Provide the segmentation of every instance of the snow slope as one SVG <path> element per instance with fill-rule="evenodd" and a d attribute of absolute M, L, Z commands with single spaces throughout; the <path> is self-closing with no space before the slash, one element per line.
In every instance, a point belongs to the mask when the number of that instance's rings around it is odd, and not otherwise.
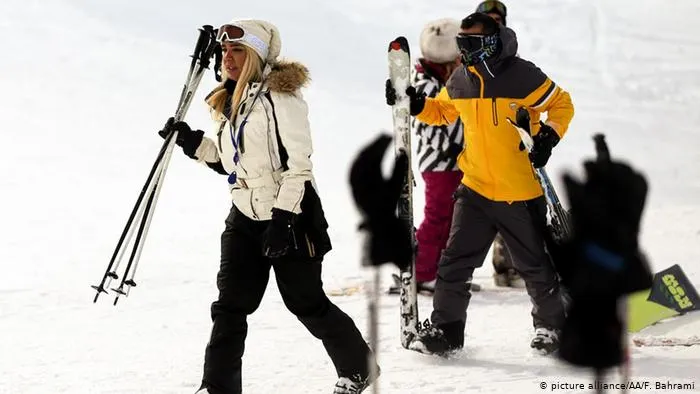
<path fill-rule="evenodd" d="M 326 260 L 324 278 L 328 289 L 362 283 L 365 277 L 359 266 L 357 219 L 346 184 L 348 166 L 355 152 L 383 128 L 391 128 L 390 112 L 383 102 L 386 43 L 397 35 L 407 36 L 417 54 L 418 34 L 427 19 L 449 16 L 463 18 L 475 4 L 454 0 L 440 2 L 385 0 L 312 0 L 235 3 L 215 0 L 202 5 L 182 0 L 163 2 L 126 0 L 5 0 L 0 3 L 0 46 L 3 50 L 0 100 L 1 138 L 5 146 L 0 159 L 0 393 L 192 393 L 199 384 L 204 346 L 210 329 L 209 304 L 214 298 L 220 234 L 229 205 L 224 179 L 192 163 L 178 151 L 171 162 L 131 296 L 114 308 L 108 298 L 94 306 L 90 286 L 101 276 L 162 140 L 154 133 L 174 110 L 199 25 L 222 23 L 237 17 L 259 17 L 275 22 L 283 34 L 283 54 L 309 65 L 314 83 L 306 91 L 314 133 L 316 173 L 336 247 Z M 593 154 L 592 133 L 605 131 L 613 154 L 629 160 L 648 174 L 652 188 L 644 221 L 643 243 L 657 271 L 678 262 L 699 286 L 700 197 L 700 117 L 695 106 L 700 98 L 700 43 L 694 23 L 700 15 L 698 1 L 630 0 L 523 0 L 510 4 L 509 23 L 519 35 L 521 56 L 533 61 L 572 94 L 577 110 L 571 129 L 551 159 L 550 174 L 579 169 L 581 160 Z M 381 299 L 380 389 L 386 393 L 541 392 L 540 382 L 587 382 L 590 376 L 529 352 L 529 300 L 518 292 L 485 292 L 474 296 L 469 312 L 466 352 L 455 360 L 439 360 L 400 349 L 397 298 Z M 258 312 L 251 317 L 243 379 L 247 393 L 330 393 L 334 379 L 333 369 L 322 348 L 285 309 L 273 285 Z M 700 350 L 696 347 L 680 349 L 633 349 L 632 375 L 648 382 L 697 383 Z M 186 119 L 194 126 L 209 128 L 209 118 L 201 99 L 216 83 L 207 76 Z M 332 299 L 364 328 L 366 324 L 363 295 Z M 416 221 L 422 219 L 422 187 L 416 189 Z M 422 317 L 430 315 L 430 298 L 420 298 Z M 477 281 L 489 283 L 489 266 L 477 272 Z M 698 333 L 697 325 L 680 334 Z"/>

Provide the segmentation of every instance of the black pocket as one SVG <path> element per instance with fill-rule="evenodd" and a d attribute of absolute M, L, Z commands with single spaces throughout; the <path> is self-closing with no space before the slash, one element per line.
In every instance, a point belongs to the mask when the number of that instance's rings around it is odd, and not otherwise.
<path fill-rule="evenodd" d="M 302 244 L 306 244 L 306 238 L 308 238 L 308 247 L 302 249 L 306 249 L 309 253 L 309 257 L 322 257 L 333 248 L 328 233 L 328 223 L 325 217 L 320 199 L 313 186 L 309 180 L 305 184 L 304 196 L 301 205 L 301 211 L 299 223 L 299 229 L 304 233 L 304 238 L 300 240 Z"/>

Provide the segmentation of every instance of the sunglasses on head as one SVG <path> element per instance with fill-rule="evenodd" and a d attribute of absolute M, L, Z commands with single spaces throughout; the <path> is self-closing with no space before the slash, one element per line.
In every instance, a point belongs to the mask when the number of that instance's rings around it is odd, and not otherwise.
<path fill-rule="evenodd" d="M 504 18 L 507 14 L 507 8 L 502 2 L 493 0 L 495 1 L 485 1 L 480 4 L 477 9 L 476 12 L 484 13 L 488 13 L 495 12 L 499 14 Z"/>
<path fill-rule="evenodd" d="M 230 24 L 226 24 L 221 26 L 217 31 L 216 41 L 220 43 L 236 43 L 238 42 L 243 43 L 250 47 L 254 48 L 260 55 L 263 60 L 265 59 L 269 50 L 269 44 L 264 41 L 254 34 L 247 32 L 241 27 Z"/>
<path fill-rule="evenodd" d="M 241 40 L 245 35 L 245 31 L 241 28 L 237 26 L 231 25 L 222 25 L 218 30 L 216 40 L 221 43 L 222 42 L 233 42 Z"/>

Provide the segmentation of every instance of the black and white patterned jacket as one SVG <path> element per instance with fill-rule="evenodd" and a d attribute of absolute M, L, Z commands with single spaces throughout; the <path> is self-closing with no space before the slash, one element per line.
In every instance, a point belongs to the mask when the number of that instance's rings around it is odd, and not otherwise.
<path fill-rule="evenodd" d="M 462 151 L 464 142 L 462 121 L 458 118 L 453 124 L 445 126 L 432 126 L 421 122 L 414 117 L 412 124 L 412 129 L 419 139 L 417 147 L 418 169 L 422 172 L 449 171 L 459 171 L 457 164 L 457 158 Z M 414 69 L 413 76 L 413 85 L 419 94 L 425 93 L 429 97 L 436 97 L 444 85 L 436 75 L 430 70 L 430 65 L 419 59 Z"/>

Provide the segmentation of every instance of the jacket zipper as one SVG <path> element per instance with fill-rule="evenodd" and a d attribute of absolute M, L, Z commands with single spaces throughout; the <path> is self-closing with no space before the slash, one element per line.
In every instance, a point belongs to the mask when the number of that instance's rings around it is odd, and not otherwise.
<path fill-rule="evenodd" d="M 496 126 L 498 126 L 498 115 L 497 108 L 496 97 L 492 98 L 492 110 L 493 124 Z"/>
<path fill-rule="evenodd" d="M 493 189 L 492 193 L 494 198 L 496 197 L 496 193 L 495 178 L 493 175 L 488 157 L 489 151 L 487 147 L 487 141 L 488 135 L 482 131 L 482 144 L 484 151 L 484 158 L 486 162 L 485 164 L 489 175 L 492 180 Z M 472 67 L 472 71 L 478 78 L 481 84 L 480 89 L 480 96 L 477 102 L 477 106 L 476 110 L 477 114 L 477 122 L 479 121 L 479 101 L 485 99 L 484 95 L 485 89 L 485 84 L 484 79 L 476 69 L 474 66 L 469 66 Z M 495 105 L 495 99 L 494 97 L 492 105 Z M 492 107 L 492 112 L 496 109 Z M 477 123 L 477 128 L 480 126 Z M 487 123 L 483 124 L 486 125 Z"/>

